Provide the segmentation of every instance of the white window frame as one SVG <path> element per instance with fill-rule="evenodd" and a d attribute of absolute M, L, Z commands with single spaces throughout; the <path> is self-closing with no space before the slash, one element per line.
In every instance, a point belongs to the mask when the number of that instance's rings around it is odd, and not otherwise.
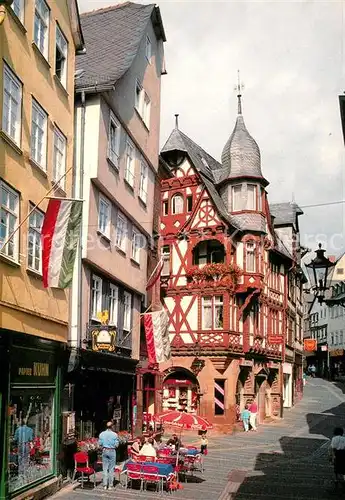
<path fill-rule="evenodd" d="M 94 274 L 92 274 L 91 279 L 91 319 L 95 321 L 100 321 L 98 317 L 97 316 L 98 313 L 102 312 L 103 285 L 103 282 L 102 278 Z M 95 291 L 99 292 L 99 294 L 95 299 L 94 293 Z M 97 287 L 94 286 L 94 284 L 97 284 Z"/>
<path fill-rule="evenodd" d="M 98 232 L 110 239 L 111 216 L 111 208 L 112 206 L 110 201 L 103 195 L 99 192 L 98 215 Z M 105 208 L 102 211 L 102 205 Z M 105 221 L 101 220 L 105 217 Z"/>
<path fill-rule="evenodd" d="M 150 128 L 150 120 L 151 102 L 150 98 L 142 86 L 139 81 L 136 81 L 135 92 L 135 108 L 145 124 L 148 129 Z"/>
<path fill-rule="evenodd" d="M 115 243 L 117 247 L 121 250 L 126 253 L 127 237 L 127 220 L 125 216 L 121 213 L 119 211 L 117 215 L 116 234 L 116 238 Z M 119 233 L 119 228 L 121 228 L 121 230 Z M 120 226 L 119 222 L 121 222 Z"/>
<path fill-rule="evenodd" d="M 31 157 L 35 162 L 38 165 L 42 168 L 42 170 L 46 171 L 47 157 L 47 131 L 48 115 L 35 99 L 32 99 L 31 133 Z M 39 146 L 41 143 L 41 149 L 39 152 Z M 37 120 L 35 122 L 35 115 Z"/>
<path fill-rule="evenodd" d="M 120 145 L 121 129 L 120 122 L 116 118 L 112 111 L 110 111 L 109 123 L 108 138 L 108 158 L 113 165 L 118 169 L 119 163 Z M 115 131 L 114 143 L 113 144 L 112 137 L 112 127 Z"/>
<path fill-rule="evenodd" d="M 202 313 L 202 330 L 222 330 L 224 327 L 224 323 L 220 326 L 216 326 L 216 316 L 217 318 L 216 312 L 218 307 L 222 308 L 223 323 L 224 321 L 224 304 L 223 295 L 217 296 L 206 296 L 202 297 L 202 305 L 201 309 Z M 206 308 L 210 310 L 211 314 L 211 320 L 210 324 L 206 324 L 206 317 L 205 310 Z"/>
<path fill-rule="evenodd" d="M 65 190 L 65 186 L 66 178 L 64 177 L 60 180 L 59 180 L 66 171 L 66 163 L 67 143 L 67 139 L 57 127 L 55 127 L 54 132 L 53 157 L 53 181 L 63 190 Z M 60 166 L 58 163 L 58 154 L 61 158 Z"/>
<path fill-rule="evenodd" d="M 245 246 L 246 258 L 246 272 L 251 273 L 255 273 L 256 271 L 256 247 L 254 242 L 246 242 Z M 253 259 L 250 263 L 249 257 Z M 249 264 L 253 264 L 254 265 L 249 265 Z"/>
<path fill-rule="evenodd" d="M 134 228 L 132 228 L 132 234 L 131 255 L 131 259 L 135 261 L 135 262 L 139 264 L 140 262 L 140 251 L 141 247 L 140 245 L 141 237 L 141 233 Z"/>
<path fill-rule="evenodd" d="M 134 144 L 127 137 L 126 146 L 126 156 L 125 175 L 125 179 L 128 184 L 133 188 L 134 187 L 135 171 L 136 150 Z M 132 152 L 131 154 L 129 153 Z"/>
<path fill-rule="evenodd" d="M 144 159 L 142 157 L 141 161 L 140 170 L 140 179 L 139 192 L 139 196 L 143 203 L 145 204 L 147 203 L 148 191 L 148 166 Z"/>
<path fill-rule="evenodd" d="M 124 306 L 123 311 L 123 330 L 127 332 L 131 331 L 132 310 L 132 294 L 124 290 L 123 299 Z"/>
<path fill-rule="evenodd" d="M 27 249 L 27 268 L 37 273 L 42 274 L 42 252 L 41 237 L 41 233 L 44 217 L 44 213 L 40 210 L 36 208 L 32 213 L 29 218 L 28 234 Z M 33 208 L 30 204 L 30 212 Z M 37 226 L 38 218 L 40 223 Z M 32 262 L 29 261 L 32 259 Z"/>
<path fill-rule="evenodd" d="M 33 30 L 34 37 L 34 41 L 37 47 L 45 58 L 48 61 L 49 47 L 49 43 L 50 11 L 49 7 L 45 1 L 46 0 L 35 0 L 34 26 L 34 32 Z M 38 37 L 36 40 L 36 31 L 35 27 L 37 24 L 39 28 Z M 41 8 L 42 4 L 45 8 L 45 12 L 43 12 Z M 42 29 L 43 31 L 43 39 L 42 36 Z"/>
<path fill-rule="evenodd" d="M 113 326 L 117 326 L 118 324 L 118 315 L 119 295 L 119 290 L 118 286 L 114 285 L 115 284 L 110 283 L 109 288 L 109 325 Z"/>
<path fill-rule="evenodd" d="M 7 240 L 10 235 L 18 228 L 19 220 L 19 210 L 20 202 L 19 193 L 14 190 L 6 183 L 0 180 L 0 237 L 4 226 L 5 228 L 4 240 L 0 239 L 0 247 L 2 246 L 3 242 Z M 14 235 L 1 251 L 1 254 L 15 262 L 18 262 L 19 252 L 19 230 Z M 4 199 L 3 192 L 7 193 L 8 204 L 4 205 L 3 201 Z M 16 219 L 10 230 L 9 228 L 9 218 Z M 10 197 L 14 197 L 14 205 L 12 208 L 9 204 Z M 3 222 L 3 213 L 5 213 L 6 221 L 6 226 Z M 13 251 L 9 252 L 12 247 Z"/>
<path fill-rule="evenodd" d="M 152 49 L 152 44 L 149 36 L 147 34 L 145 44 L 145 55 L 147 60 L 151 65 Z"/>
<path fill-rule="evenodd" d="M 257 208 L 257 185 L 253 184 L 247 184 L 246 189 L 246 210 L 256 210 Z M 249 195 L 249 190 L 251 191 L 250 194 L 250 198 Z"/>
<path fill-rule="evenodd" d="M 231 187 L 231 200 L 232 212 L 235 212 L 240 211 L 243 209 L 242 188 L 242 184 L 238 184 Z"/>
<path fill-rule="evenodd" d="M 2 122 L 2 129 L 20 148 L 21 140 L 22 105 L 23 92 L 22 83 L 8 66 L 8 65 L 4 63 L 3 70 L 3 99 Z"/>
<path fill-rule="evenodd" d="M 13 0 L 13 2 L 11 6 L 12 10 L 17 17 L 21 22 L 23 25 L 24 21 L 24 0 Z"/>
<path fill-rule="evenodd" d="M 184 212 L 184 198 L 182 194 L 181 193 L 177 193 L 175 194 L 174 194 L 171 200 L 171 204 L 172 214 L 175 215 L 183 214 Z M 178 210 L 177 211 L 176 201 L 177 199 L 181 199 L 182 200 L 181 203 L 182 203 Z M 180 209 L 181 207 L 181 211 Z"/>
<path fill-rule="evenodd" d="M 55 55 L 55 74 L 65 89 L 67 87 L 67 83 L 68 61 L 68 42 L 61 29 L 57 23 L 56 26 Z M 60 76 L 58 75 L 57 70 L 57 54 L 58 50 L 62 56 L 61 63 Z"/>

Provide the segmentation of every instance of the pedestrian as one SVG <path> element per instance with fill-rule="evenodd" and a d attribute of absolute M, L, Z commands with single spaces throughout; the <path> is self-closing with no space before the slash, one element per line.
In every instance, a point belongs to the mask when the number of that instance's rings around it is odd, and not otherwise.
<path fill-rule="evenodd" d="M 207 452 L 208 440 L 206 436 L 206 432 L 203 432 L 201 435 L 200 452 L 201 454 L 206 455 L 207 455 Z"/>
<path fill-rule="evenodd" d="M 250 417 L 249 421 L 251 428 L 253 431 L 257 431 L 256 423 L 258 408 L 257 404 L 254 399 L 253 399 L 250 405 L 249 406 Z"/>
<path fill-rule="evenodd" d="M 109 421 L 106 425 L 106 430 L 101 433 L 99 437 L 99 444 L 102 449 L 102 461 L 103 483 L 103 487 L 105 490 L 113 488 L 114 478 L 114 473 L 116 462 L 116 450 L 119 444 L 119 440 L 118 436 L 112 429 L 113 423 Z"/>
<path fill-rule="evenodd" d="M 330 450 L 332 460 L 334 465 L 334 469 L 336 481 L 343 481 L 345 473 L 345 443 L 344 430 L 340 427 L 335 428 L 333 433 L 334 435 L 331 441 Z"/>
<path fill-rule="evenodd" d="M 314 364 L 310 366 L 310 370 L 312 378 L 315 378 L 316 374 L 316 368 Z"/>
<path fill-rule="evenodd" d="M 242 411 L 240 415 L 241 420 L 243 423 L 244 431 L 247 432 L 249 431 L 249 423 L 251 414 L 248 408 L 248 407 L 247 403 L 245 407 Z"/>
<path fill-rule="evenodd" d="M 26 420 L 22 418 L 19 425 L 16 430 L 14 434 L 14 440 L 18 447 L 18 471 L 20 475 L 24 475 L 28 473 L 29 466 L 30 462 L 30 452 L 34 438 L 33 433 L 33 429 L 27 425 Z"/>

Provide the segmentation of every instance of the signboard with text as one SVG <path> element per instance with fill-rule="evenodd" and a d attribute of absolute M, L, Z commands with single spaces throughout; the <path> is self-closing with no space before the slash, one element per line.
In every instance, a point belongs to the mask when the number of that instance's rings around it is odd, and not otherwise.
<path fill-rule="evenodd" d="M 55 384 L 56 366 L 56 360 L 54 354 L 50 352 L 33 349 L 27 349 L 16 347 L 15 354 L 16 354 L 11 362 L 11 383 L 22 384 Z"/>
<path fill-rule="evenodd" d="M 268 335 L 268 343 L 274 345 L 281 345 L 284 343 L 284 339 L 283 335 Z"/>

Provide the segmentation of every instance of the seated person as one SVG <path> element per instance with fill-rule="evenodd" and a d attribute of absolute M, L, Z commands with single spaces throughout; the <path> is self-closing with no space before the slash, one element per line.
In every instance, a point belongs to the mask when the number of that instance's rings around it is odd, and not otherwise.
<path fill-rule="evenodd" d="M 148 438 L 147 442 L 142 446 L 140 450 L 139 455 L 144 456 L 157 458 L 157 453 L 155 448 L 154 445 L 154 441 L 152 438 Z"/>
<path fill-rule="evenodd" d="M 182 444 L 180 440 L 176 434 L 173 434 L 171 438 L 166 442 L 167 446 L 171 446 L 175 448 L 176 452 L 181 446 L 182 448 Z"/>
<path fill-rule="evenodd" d="M 130 452 L 132 455 L 137 456 L 139 455 L 142 444 L 141 443 L 141 436 L 140 438 L 139 436 L 135 438 L 135 440 L 132 444 L 130 448 Z"/>

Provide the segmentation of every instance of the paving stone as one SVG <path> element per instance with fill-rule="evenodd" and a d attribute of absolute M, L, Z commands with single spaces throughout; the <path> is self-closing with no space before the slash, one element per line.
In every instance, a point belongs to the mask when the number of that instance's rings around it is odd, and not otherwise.
<path fill-rule="evenodd" d="M 205 458 L 205 474 L 195 473 L 195 479 L 182 484 L 184 489 L 174 492 L 173 497 L 177 500 L 257 500 L 265 499 L 280 500 L 292 499 L 307 500 L 319 500 L 333 498 L 340 498 L 339 492 L 335 491 L 332 467 L 328 460 L 329 439 L 335 426 L 345 426 L 345 385 L 340 383 L 331 383 L 318 378 L 307 382 L 303 399 L 293 409 L 285 411 L 284 420 L 260 426 L 258 432 L 244 433 L 239 432 L 229 436 L 209 437 L 209 453 Z M 74 489 L 70 486 L 55 495 L 53 499 L 70 500 L 90 500 L 119 498 L 125 500 L 133 500 L 138 498 L 138 491 L 124 488 L 119 485 L 112 491 L 105 491 L 99 486 L 95 489 Z M 157 492 L 141 492 L 139 496 L 140 500 L 153 500 L 161 497 Z"/>

